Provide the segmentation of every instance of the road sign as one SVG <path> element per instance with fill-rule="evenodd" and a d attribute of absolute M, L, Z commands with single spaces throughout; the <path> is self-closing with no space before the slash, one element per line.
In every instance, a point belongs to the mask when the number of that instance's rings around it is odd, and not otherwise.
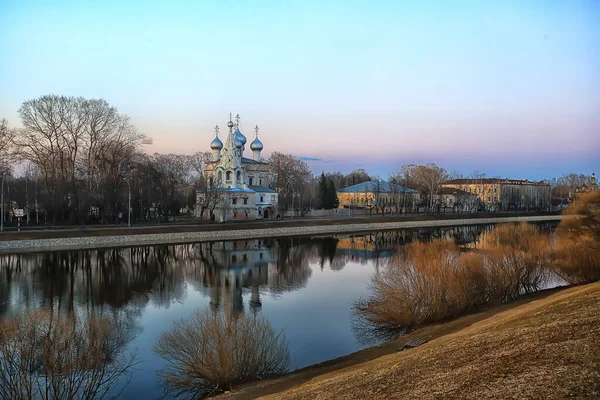
<path fill-rule="evenodd" d="M 13 212 L 15 217 L 23 217 L 24 215 L 24 210 L 22 209 L 14 209 Z"/>

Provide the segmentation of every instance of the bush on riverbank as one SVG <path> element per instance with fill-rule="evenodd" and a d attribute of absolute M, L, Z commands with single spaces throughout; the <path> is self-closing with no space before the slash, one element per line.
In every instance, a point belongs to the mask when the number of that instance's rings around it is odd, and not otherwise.
<path fill-rule="evenodd" d="M 600 280 L 600 191 L 582 194 L 566 211 L 569 216 L 561 221 L 557 230 L 555 272 L 571 284 L 580 284 Z"/>
<path fill-rule="evenodd" d="M 406 329 L 447 319 L 478 309 L 487 304 L 500 304 L 511 300 L 523 294 L 539 290 L 545 283 L 549 275 L 548 267 L 551 260 L 551 249 L 548 235 L 540 235 L 534 226 L 526 224 L 500 226 L 492 232 L 485 246 L 478 250 L 464 253 L 451 241 L 439 240 L 428 243 L 416 242 L 406 246 L 403 253 L 396 262 L 389 265 L 372 279 L 373 296 L 368 303 L 359 306 L 360 313 L 373 323 Z"/>
<path fill-rule="evenodd" d="M 228 316 L 221 312 L 208 309 L 197 313 L 188 321 L 181 320 L 175 323 L 171 330 L 162 334 L 154 350 L 168 363 L 168 368 L 160 372 L 166 391 L 179 397 L 195 398 L 231 389 L 232 385 L 254 380 L 262 379 L 287 372 L 290 364 L 290 355 L 284 335 L 275 333 L 270 324 L 262 315 L 248 315 Z"/>

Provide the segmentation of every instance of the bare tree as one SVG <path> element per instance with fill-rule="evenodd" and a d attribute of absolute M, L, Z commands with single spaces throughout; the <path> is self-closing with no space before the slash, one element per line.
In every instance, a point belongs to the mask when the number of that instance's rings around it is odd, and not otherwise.
<path fill-rule="evenodd" d="M 414 170 L 414 179 L 417 184 L 423 191 L 427 197 L 429 210 L 433 212 L 435 200 L 439 191 L 440 185 L 443 181 L 447 180 L 448 174 L 444 168 L 440 167 L 433 163 L 416 166 Z"/>
<path fill-rule="evenodd" d="M 285 209 L 291 205 L 293 196 L 297 194 L 306 193 L 312 176 L 311 170 L 307 163 L 290 154 L 274 152 L 267 161 L 269 164 L 271 182 L 270 186 L 278 191 L 279 195 L 279 205 L 281 209 Z"/>
<path fill-rule="evenodd" d="M 402 166 L 399 170 L 391 174 L 389 179 L 390 183 L 407 188 L 414 188 L 417 184 L 415 180 L 416 178 L 416 173 L 417 165 L 413 164 L 407 164 Z M 396 200 L 399 204 L 398 205 L 401 209 L 405 211 L 409 206 L 409 202 L 411 203 L 410 206 L 412 207 L 413 196 L 407 196 L 406 193 L 401 194 L 400 191 L 394 195 L 395 202 Z"/>
<path fill-rule="evenodd" d="M 19 160 L 33 164 L 38 170 L 49 199 L 47 206 L 55 223 L 57 219 L 73 222 L 77 218 L 86 218 L 89 207 L 94 201 L 99 202 L 103 208 L 115 208 L 115 193 L 122 184 L 132 157 L 143 138 L 130 123 L 129 118 L 119 113 L 104 100 L 49 95 L 24 102 L 19 111 L 23 127 L 14 138 L 15 150 Z"/>
<path fill-rule="evenodd" d="M 2 119 L 0 122 L 0 170 L 4 171 L 9 171 L 11 168 L 13 139 L 15 134 L 14 130 L 9 128 L 8 123 L 6 119 Z"/>

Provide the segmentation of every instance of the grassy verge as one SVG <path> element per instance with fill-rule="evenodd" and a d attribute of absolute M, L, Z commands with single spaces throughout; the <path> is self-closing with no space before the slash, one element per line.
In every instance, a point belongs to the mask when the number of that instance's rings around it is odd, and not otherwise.
<path fill-rule="evenodd" d="M 551 295 L 506 310 L 465 326 L 456 332 L 441 336 L 417 348 L 384 356 L 361 364 L 324 374 L 288 390 L 270 395 L 269 399 L 400 399 L 409 398 L 430 399 L 445 398 L 488 399 L 521 398 L 600 398 L 600 282 L 555 292 Z M 247 391 L 241 397 L 256 397 Z"/>

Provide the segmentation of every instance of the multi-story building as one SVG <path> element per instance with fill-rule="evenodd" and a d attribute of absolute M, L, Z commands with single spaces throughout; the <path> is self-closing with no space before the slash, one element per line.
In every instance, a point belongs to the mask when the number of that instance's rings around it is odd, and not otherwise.
<path fill-rule="evenodd" d="M 369 209 L 375 212 L 389 213 L 406 212 L 412 212 L 418 205 L 420 197 L 418 191 L 398 185 L 384 181 L 367 181 L 338 190 L 337 194 L 339 202 L 339 208 L 361 209 Z"/>
<path fill-rule="evenodd" d="M 261 157 L 263 146 L 258 134 L 258 125 L 255 129 L 255 137 L 250 146 L 252 153 L 252 158 L 243 157 L 247 140 L 241 130 L 239 114 L 236 118 L 236 123 L 232 123 L 231 116 L 227 124 L 228 134 L 225 145 L 219 138 L 219 127 L 215 126 L 215 137 L 211 143 L 212 159 L 205 167 L 205 187 L 196 191 L 196 216 L 201 218 L 206 211 L 207 197 L 214 197 L 210 211 L 210 218 L 217 221 L 267 219 L 275 217 L 278 203 L 278 192 L 268 187 L 269 177 L 268 163 L 264 162 Z"/>
<path fill-rule="evenodd" d="M 441 188 L 456 188 L 476 195 L 479 201 L 480 208 L 488 210 L 500 210 L 504 211 L 511 210 L 549 210 L 551 194 L 550 185 L 542 181 L 537 182 L 526 180 L 522 180 L 494 178 L 484 178 L 480 179 L 474 178 L 472 179 L 455 179 L 446 181 L 441 184 Z"/>

